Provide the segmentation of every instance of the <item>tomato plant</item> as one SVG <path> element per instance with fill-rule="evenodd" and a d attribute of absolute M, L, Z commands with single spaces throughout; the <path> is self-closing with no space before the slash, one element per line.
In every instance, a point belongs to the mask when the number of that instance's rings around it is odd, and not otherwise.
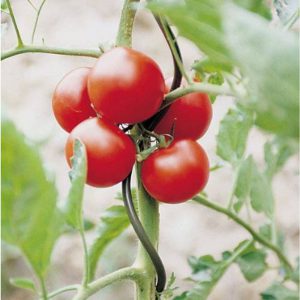
<path fill-rule="evenodd" d="M 131 139 L 118 128 L 103 119 L 96 118 L 92 118 L 81 123 L 73 129 L 68 138 L 65 150 L 67 160 L 70 166 L 72 165 L 71 158 L 73 154 L 74 143 L 77 138 L 85 145 L 87 154 L 87 183 L 93 186 L 100 187 L 106 187 L 114 185 L 125 179 L 133 167 L 135 160 L 135 147 Z M 118 164 L 114 164 L 117 160 Z"/>
<path fill-rule="evenodd" d="M 149 57 L 139 52 L 129 48 L 117 47 L 107 52 L 99 58 L 92 70 L 88 78 L 88 89 L 91 100 L 97 112 L 105 117 L 115 123 L 135 123 L 143 121 L 151 117 L 159 108 L 163 100 L 164 84 L 163 76 L 158 65 Z"/>
<path fill-rule="evenodd" d="M 200 145 L 192 140 L 180 140 L 175 142 L 174 142 L 167 148 L 157 150 L 153 153 L 143 162 L 141 170 L 141 178 L 145 188 L 150 195 L 159 201 L 169 203 L 178 203 L 186 201 L 198 194 L 204 187 L 208 180 L 209 168 L 209 164 L 207 156 L 205 152 Z"/>
<path fill-rule="evenodd" d="M 91 68 L 79 68 L 74 70 L 69 73 L 60 81 L 55 90 L 52 100 L 52 105 L 54 114 L 58 122 L 62 128 L 69 132 L 77 125 L 83 121 L 91 117 L 95 117 L 96 114 L 91 105 L 87 90 L 87 78 Z"/>
<path fill-rule="evenodd" d="M 27 290 L 31 300 L 33 293 L 38 299 L 47 300 L 57 298 L 79 300 L 107 296 L 102 290 L 118 282 L 131 281 L 135 284 L 134 296 L 136 300 L 173 300 L 240 299 L 246 295 L 264 300 L 299 300 L 299 248 L 295 238 L 299 223 L 292 192 L 299 172 L 296 161 L 299 146 L 299 64 L 296 23 L 300 12 L 288 1 L 240 1 L 202 0 L 170 1 L 166 0 L 146 1 L 140 6 L 137 0 L 124 0 L 116 39 L 110 45 L 100 44 L 95 34 L 94 48 L 64 48 L 47 45 L 48 39 L 43 37 L 43 43 L 34 42 L 45 1 L 5 1 L 1 2 L 5 26 L 15 31 L 16 45 L 10 50 L 3 50 L 1 57 L 5 73 L 24 77 L 3 83 L 5 115 L 2 119 L 2 234 L 4 254 L 4 288 L 9 295 L 8 284 Z M 34 276 L 6 278 L 17 273 L 9 270 L 14 256 L 24 256 Z M 164 45 L 151 36 L 147 23 L 135 17 L 141 10 L 153 17 L 165 40 Z M 27 17 L 22 6 L 30 5 L 35 18 L 30 42 L 25 35 L 28 31 L 18 27 Z M 60 76 L 54 72 L 55 61 L 63 69 L 69 65 L 65 56 L 78 56 L 72 62 L 78 67 L 66 75 L 55 88 Z M 115 196 L 112 206 L 107 207 L 110 189 L 105 190 L 105 197 L 95 205 L 91 197 L 100 198 L 102 188 L 114 186 L 114 190 L 119 188 L 123 191 Z M 191 269 L 188 281 L 182 284 L 187 275 L 180 259 L 172 259 L 181 252 L 194 253 L 186 260 Z M 75 14 L 81 31 L 74 30 L 79 43 L 90 44 L 80 32 L 88 30 Z M 82 271 L 77 276 L 70 263 L 77 260 L 82 249 Z M 39 58 L 36 62 L 34 53 L 62 55 L 61 60 Z M 57 121 L 68 134 L 57 131 L 49 104 L 52 96 L 53 112 Z M 6 59 L 32 53 L 29 59 L 17 60 L 17 64 L 6 63 Z M 137 247 L 128 246 L 124 241 L 131 242 L 129 226 L 135 231 Z M 65 255 L 58 246 L 67 240 L 73 242 Z M 172 83 L 165 85 L 163 77 L 174 69 Z M 112 299 L 131 297 L 123 292 L 113 294 Z M 44 128 L 50 136 L 41 139 L 38 132 Z M 95 24 L 106 22 L 97 11 Z M 158 55 L 160 64 L 150 58 L 149 53 Z M 162 46 L 168 47 L 171 67 Z M 69 187 L 62 180 L 69 172 Z M 63 145 L 70 171 L 64 163 Z M 92 7 L 103 11 L 103 2 Z M 205 251 L 219 252 L 218 259 Z M 132 30 L 134 26 L 140 27 L 142 35 Z M 178 207 L 159 203 L 183 203 Z M 47 272 L 53 264 L 52 255 L 57 259 L 51 272 Z M 30 80 L 34 88 L 23 89 Z M 91 7 L 81 6 L 80 11 L 90 11 Z M 90 33 L 102 31 L 93 25 Z M 67 1 L 60 1 L 59 6 L 68 5 Z M 34 76 L 38 68 L 43 76 Z M 65 30 L 56 30 L 52 30 L 58 35 Z M 196 52 L 186 51 L 191 45 Z M 119 257 L 128 259 L 118 264 Z M 239 269 L 240 273 L 234 271 L 233 264 Z M 137 37 L 132 45 L 133 32 Z M 78 236 L 82 246 L 78 250 Z M 201 139 L 205 133 L 209 139 Z"/>

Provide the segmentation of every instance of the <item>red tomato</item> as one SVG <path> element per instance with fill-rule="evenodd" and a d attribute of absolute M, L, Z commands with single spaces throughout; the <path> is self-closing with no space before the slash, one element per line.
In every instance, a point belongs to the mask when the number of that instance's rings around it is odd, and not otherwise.
<path fill-rule="evenodd" d="M 68 73 L 58 84 L 55 90 L 52 101 L 52 105 L 54 114 L 57 121 L 63 129 L 69 132 L 77 125 L 84 120 L 96 116 L 96 112 L 92 109 L 90 101 L 88 96 L 87 89 L 87 77 L 90 71 L 90 68 L 83 67 L 74 70 Z"/>
<path fill-rule="evenodd" d="M 167 203 L 178 203 L 186 201 L 190 199 L 201 191 L 205 186 L 208 180 L 209 172 L 209 162 L 206 154 L 202 147 L 196 142 L 190 139 L 180 140 L 174 142 L 167 148 L 157 150 L 150 155 L 142 164 L 141 171 L 141 176 L 143 184 L 148 193 L 154 198 L 159 201 Z"/>
<path fill-rule="evenodd" d="M 87 154 L 87 184 L 97 187 L 106 187 L 114 185 L 125 179 L 130 172 L 135 162 L 135 146 L 132 140 L 118 128 L 105 120 L 96 118 L 92 118 L 83 122 L 76 126 L 70 134 L 66 144 L 65 152 L 68 163 L 71 167 L 71 158 L 73 155 L 73 145 L 76 138 L 80 140 L 85 145 Z"/>
<path fill-rule="evenodd" d="M 207 94 L 199 93 L 192 93 L 178 99 L 171 105 L 169 109 L 165 115 L 155 128 L 155 132 L 159 134 L 170 134 L 173 124 L 174 126 L 174 139 L 183 139 L 190 138 L 196 140 L 204 135 L 208 128 L 210 124 L 212 117 L 212 107 L 211 103 Z M 167 80 L 166 86 L 170 86 L 170 84 Z"/>
<path fill-rule="evenodd" d="M 147 119 L 157 112 L 163 100 L 165 86 L 162 73 L 158 65 L 149 57 L 139 52 L 129 48 L 117 47 L 107 52 L 100 57 L 91 72 L 88 78 L 88 89 L 89 95 L 96 111 L 107 119 L 115 123 L 135 123 L 143 121 Z"/>

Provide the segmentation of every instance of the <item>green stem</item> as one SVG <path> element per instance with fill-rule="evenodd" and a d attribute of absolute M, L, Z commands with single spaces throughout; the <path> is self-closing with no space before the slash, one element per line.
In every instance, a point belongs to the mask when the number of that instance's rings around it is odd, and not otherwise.
<path fill-rule="evenodd" d="M 293 269 L 291 264 L 284 254 L 282 253 L 281 249 L 269 241 L 267 240 L 258 233 L 248 224 L 241 219 L 232 212 L 225 208 L 215 203 L 208 200 L 208 199 L 201 195 L 195 197 L 192 199 L 203 205 L 221 213 L 226 215 L 230 218 L 249 232 L 255 240 L 261 243 L 261 244 L 275 252 L 280 261 L 282 261 L 289 270 L 292 271 Z"/>
<path fill-rule="evenodd" d="M 52 292 L 48 294 L 48 299 L 50 299 L 56 297 L 56 296 L 66 292 L 71 291 L 78 290 L 80 286 L 78 285 L 69 285 L 71 286 L 67 286 Z"/>
<path fill-rule="evenodd" d="M 64 55 L 81 56 L 98 58 L 103 52 L 99 49 L 70 49 L 54 47 L 41 46 L 29 45 L 23 45 L 23 46 L 10 50 L 7 51 L 1 54 L 1 60 L 4 60 L 10 57 L 25 53 L 42 53 L 55 54 Z"/>
<path fill-rule="evenodd" d="M 34 25 L 31 38 L 31 43 L 35 42 L 34 41 L 34 38 L 38 22 L 41 11 L 46 1 L 47 0 L 43 0 L 40 5 L 37 11 L 37 15 L 36 16 Z"/>
<path fill-rule="evenodd" d="M 18 46 L 18 47 L 22 47 L 23 46 L 23 42 L 17 25 L 13 10 L 10 3 L 10 0 L 6 0 L 7 6 L 12 20 L 15 31 L 17 36 Z"/>
<path fill-rule="evenodd" d="M 284 24 L 284 28 L 285 30 L 289 30 L 295 23 L 298 19 L 300 14 L 300 9 L 298 8 L 292 15 L 288 21 Z"/>
<path fill-rule="evenodd" d="M 134 20 L 136 12 L 136 10 L 132 7 L 132 3 L 139 2 L 139 0 L 125 0 L 122 11 L 117 38 L 116 41 L 116 45 L 119 46 L 124 46 L 131 47 L 132 41 L 132 33 Z"/>
<path fill-rule="evenodd" d="M 48 296 L 45 283 L 44 278 L 42 276 L 38 276 L 38 279 L 40 283 L 41 291 L 41 298 L 44 300 L 48 300 Z"/>
<path fill-rule="evenodd" d="M 173 55 L 175 59 L 177 65 L 182 75 L 190 85 L 192 82 L 186 72 L 182 62 L 175 47 L 174 40 L 173 40 L 167 27 L 166 26 L 165 22 L 162 20 L 161 19 L 161 23 L 163 27 L 167 39 Z"/>
<path fill-rule="evenodd" d="M 80 234 L 82 241 L 84 253 L 84 272 L 83 276 L 82 285 L 83 287 L 87 287 L 89 278 L 89 261 L 88 250 L 86 241 L 83 228 L 80 229 Z"/>
<path fill-rule="evenodd" d="M 220 86 L 212 84 L 206 83 L 193 83 L 183 88 L 179 88 L 167 94 L 164 99 L 163 106 L 160 108 L 163 109 L 171 104 L 179 98 L 188 94 L 196 92 L 200 92 L 215 95 L 220 95 L 235 96 L 233 92 L 225 86 Z"/>
<path fill-rule="evenodd" d="M 88 298 L 92 295 L 96 293 L 103 288 L 113 283 L 118 282 L 122 280 L 132 280 L 136 282 L 139 282 L 143 276 L 144 271 L 138 268 L 132 267 L 128 267 L 126 268 L 120 269 L 114 272 L 94 281 L 87 286 L 85 289 L 83 286 L 73 298 L 73 300 L 84 300 Z"/>
<path fill-rule="evenodd" d="M 148 195 L 143 186 L 141 181 L 140 172 L 141 164 L 137 163 L 136 171 L 137 175 L 138 201 L 138 210 L 139 218 L 153 246 L 157 248 L 158 244 L 159 228 L 159 214 L 158 203 Z M 137 257 L 135 263 L 139 267 L 146 271 L 146 276 L 144 280 L 141 280 L 137 286 L 136 295 L 136 300 L 155 300 L 155 277 L 156 273 L 151 260 L 147 252 L 139 242 Z"/>

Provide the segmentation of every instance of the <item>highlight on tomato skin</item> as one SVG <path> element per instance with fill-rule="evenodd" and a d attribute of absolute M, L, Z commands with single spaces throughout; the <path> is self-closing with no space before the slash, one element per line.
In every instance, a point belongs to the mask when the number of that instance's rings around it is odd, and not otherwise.
<path fill-rule="evenodd" d="M 202 137 L 207 131 L 212 119 L 212 106 L 208 95 L 203 93 L 196 92 L 184 96 L 176 100 L 169 108 L 165 115 L 155 128 L 155 132 L 159 134 L 170 134 L 174 127 L 174 133 L 173 135 L 174 139 L 185 139 L 189 138 L 196 140 Z M 169 91 L 172 79 L 166 80 L 166 85 L 167 91 Z M 181 84 L 184 86 L 186 83 Z"/>
<path fill-rule="evenodd" d="M 126 178 L 132 169 L 135 162 L 136 150 L 135 146 L 130 137 L 125 134 L 117 127 L 106 120 L 97 118 L 93 118 L 84 121 L 73 129 L 68 138 L 65 149 L 66 158 L 70 167 L 71 165 L 71 158 L 73 155 L 73 147 L 75 139 L 79 139 L 86 147 L 87 159 L 87 184 L 96 187 L 107 187 L 112 186 L 120 182 Z"/>
<path fill-rule="evenodd" d="M 88 95 L 87 88 L 87 78 L 91 68 L 86 67 L 82 67 L 73 70 L 65 75 L 61 81 L 57 85 L 52 98 L 52 107 L 55 117 L 57 121 L 63 129 L 69 132 L 77 125 L 88 118 L 95 117 L 96 113 L 93 109 Z"/>
<path fill-rule="evenodd" d="M 209 175 L 209 163 L 207 155 L 201 146 L 193 140 L 189 139 L 180 140 L 174 141 L 169 147 L 156 150 L 142 163 L 141 172 L 141 178 L 146 191 L 155 199 L 161 202 L 169 203 L 171 204 L 185 202 L 202 191 L 207 183 Z"/>
<path fill-rule="evenodd" d="M 88 78 L 88 92 L 94 107 L 96 111 L 107 119 L 116 124 L 123 123 L 127 123 L 131 124 L 141 122 L 149 118 L 156 113 L 159 109 L 163 100 L 165 87 L 163 75 L 158 65 L 153 59 L 138 51 L 124 47 L 116 47 L 102 55 L 97 61 Z"/>

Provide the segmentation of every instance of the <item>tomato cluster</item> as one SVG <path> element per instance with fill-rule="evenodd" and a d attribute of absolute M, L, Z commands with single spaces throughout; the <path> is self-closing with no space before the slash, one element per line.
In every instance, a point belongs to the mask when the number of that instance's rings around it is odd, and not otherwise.
<path fill-rule="evenodd" d="M 143 122 L 157 113 L 161 107 L 165 92 L 169 89 L 169 83 L 165 83 L 161 70 L 154 60 L 144 54 L 129 48 L 121 47 L 116 47 L 102 55 L 97 61 L 93 68 L 78 68 L 67 74 L 58 84 L 53 95 L 52 104 L 54 114 L 61 127 L 70 133 L 66 145 L 65 151 L 68 164 L 72 166 L 73 147 L 75 139 L 79 139 L 86 147 L 87 159 L 87 184 L 97 187 L 106 187 L 114 185 L 125 179 L 132 169 L 136 158 L 136 146 L 133 140 L 118 127 L 122 124 L 134 124 Z M 194 141 L 205 133 L 209 125 L 212 114 L 211 105 L 207 94 L 193 93 L 179 99 L 171 105 L 169 109 L 154 130 L 158 134 L 173 134 L 174 140 L 165 148 L 158 148 L 143 161 L 141 169 L 141 177 L 144 187 L 150 195 L 159 201 L 170 203 L 176 203 L 186 201 L 203 189 L 208 179 L 209 165 L 207 157 L 201 146 Z"/>

